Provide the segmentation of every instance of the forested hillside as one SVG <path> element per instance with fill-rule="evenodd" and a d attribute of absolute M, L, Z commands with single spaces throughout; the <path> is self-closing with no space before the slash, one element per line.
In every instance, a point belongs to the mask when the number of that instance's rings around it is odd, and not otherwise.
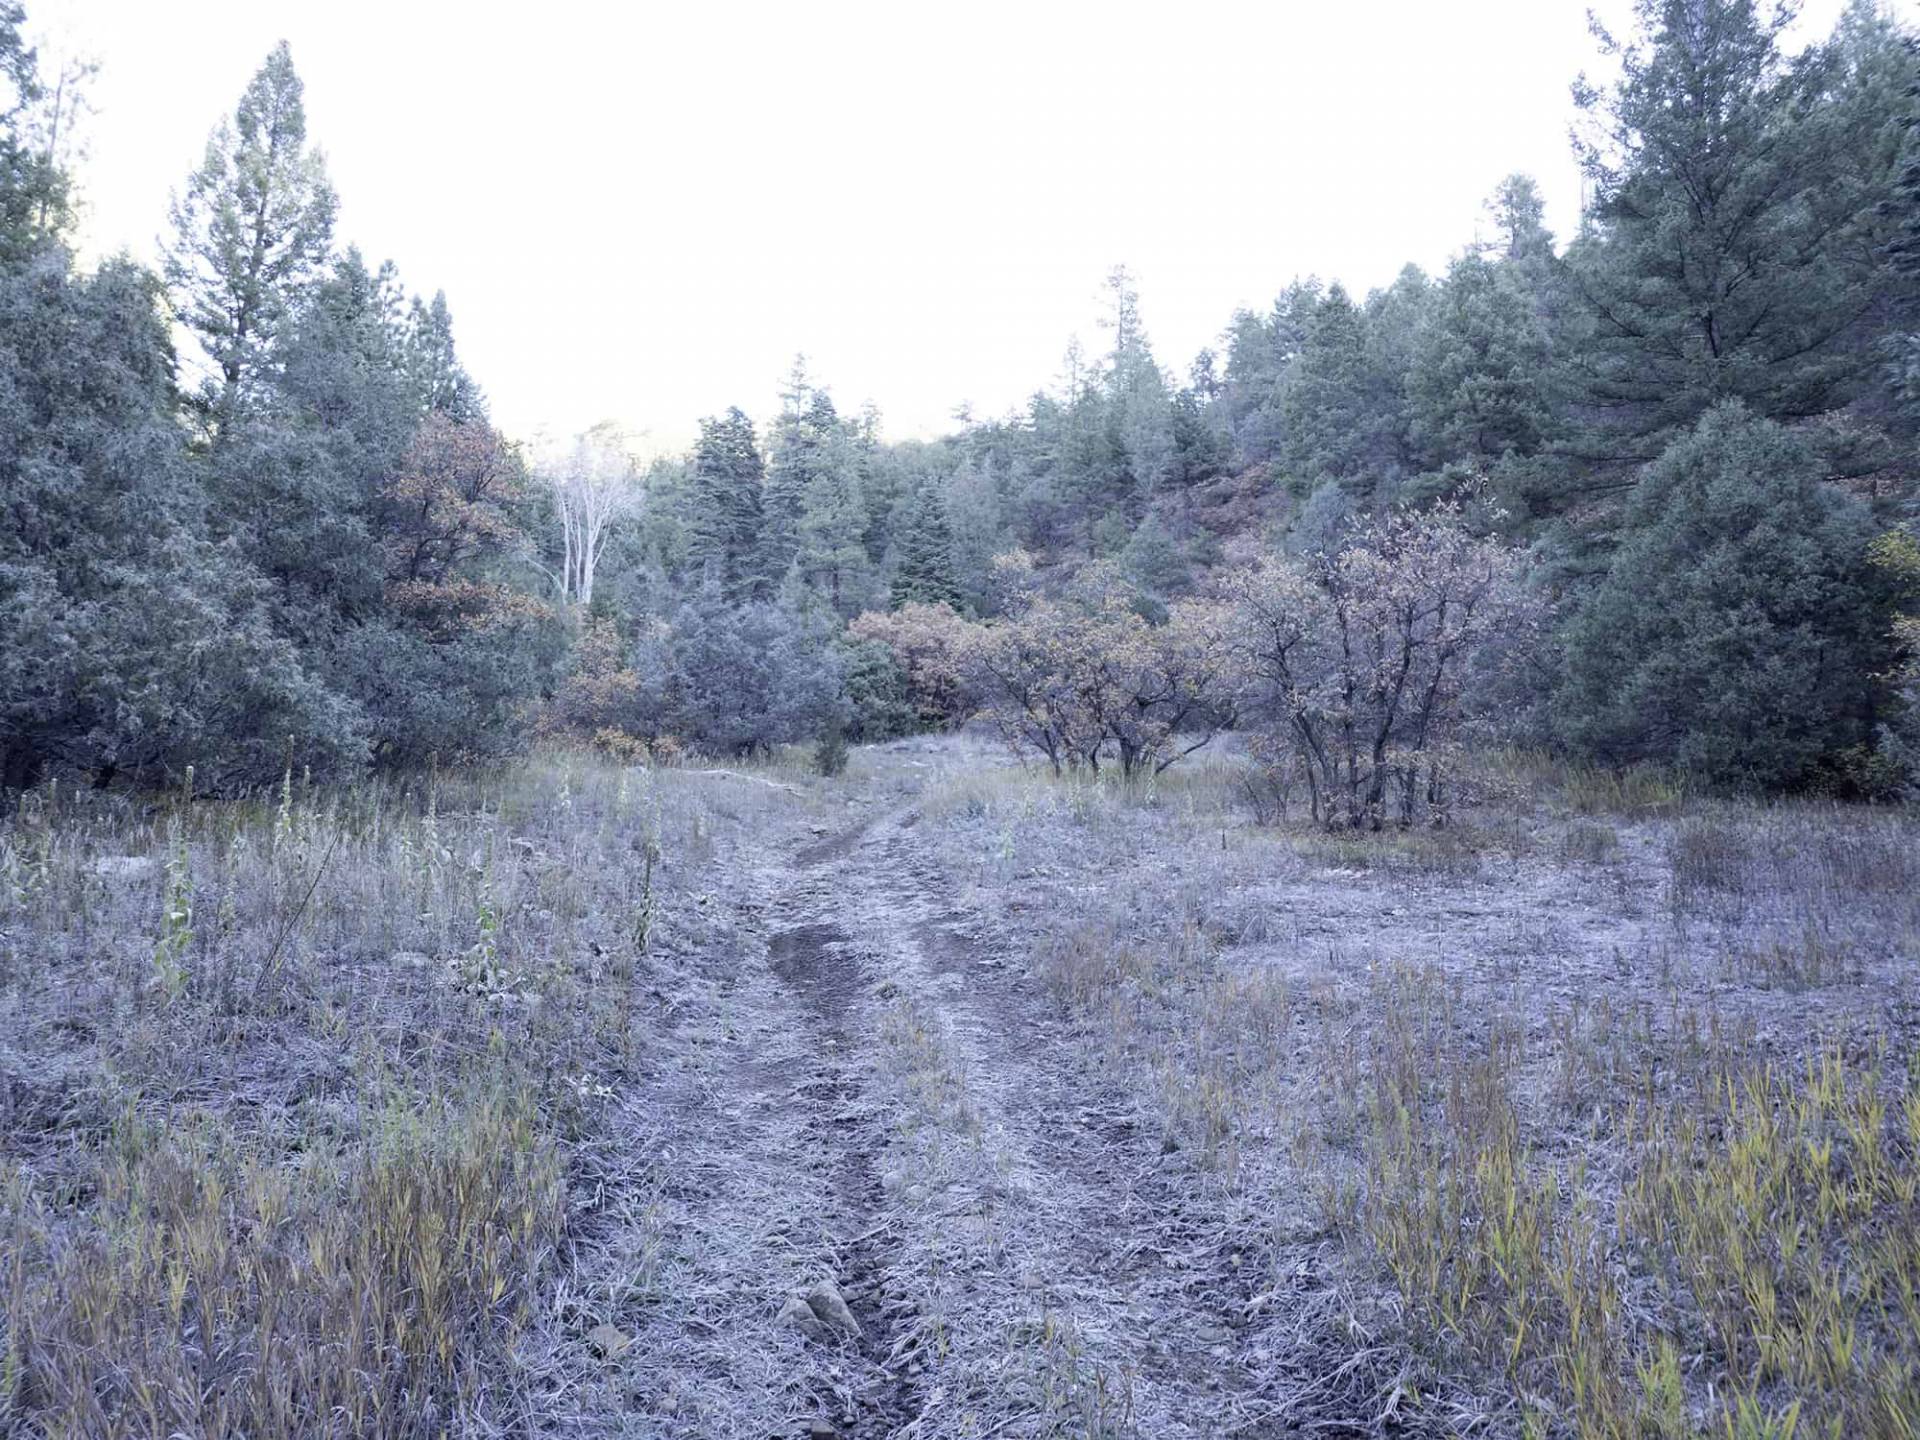
<path fill-rule="evenodd" d="M 228 790 L 305 767 L 321 775 L 490 755 L 569 732 L 618 751 L 741 753 L 806 740 L 830 769 L 842 746 L 980 714 L 1057 766 L 1162 767 L 1193 737 L 1234 726 L 1264 738 L 1277 791 L 1305 783 L 1318 811 L 1336 770 L 1374 774 L 1328 813 L 1379 823 L 1390 786 L 1438 800 L 1445 754 L 1477 735 L 1605 762 L 1674 765 L 1711 785 L 1889 799 L 1914 782 L 1920 401 L 1920 57 L 1911 34 L 1863 2 L 1817 45 L 1790 48 L 1784 18 L 1746 0 L 1642 0 L 1636 35 L 1595 38 L 1617 61 L 1617 82 L 1574 86 L 1575 141 L 1592 198 L 1576 235 L 1548 234 L 1535 185 L 1516 174 L 1487 199 L 1488 227 L 1438 276 L 1413 268 L 1365 297 L 1312 277 L 1294 279 L 1178 371 L 1153 351 L 1127 271 L 1112 272 L 1099 353 L 1074 348 L 1017 414 L 962 418 L 942 440 L 889 443 L 877 413 L 850 413 L 797 361 L 776 414 L 709 416 L 687 456 L 639 465 L 611 425 L 532 456 L 491 424 L 481 387 L 460 366 L 445 297 L 423 298 L 334 236 L 335 201 L 288 50 L 274 51 L 177 189 L 161 275 L 123 258 L 84 269 L 69 250 L 69 177 L 47 138 L 65 101 L 39 84 L 18 5 L 5 0 L 0 37 L 11 98 L 0 120 L 0 761 L 12 789 L 57 773 Z"/>

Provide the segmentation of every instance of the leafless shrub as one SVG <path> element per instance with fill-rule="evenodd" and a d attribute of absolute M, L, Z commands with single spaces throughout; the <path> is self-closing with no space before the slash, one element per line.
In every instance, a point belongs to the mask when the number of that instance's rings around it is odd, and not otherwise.
<path fill-rule="evenodd" d="M 1244 713 L 1264 717 L 1275 754 L 1283 745 L 1299 755 L 1314 818 L 1330 825 L 1378 830 L 1390 816 L 1405 826 L 1422 812 L 1441 822 L 1448 813 L 1454 754 L 1470 704 L 1474 667 L 1497 636 L 1509 640 L 1532 623 L 1517 556 L 1496 541 L 1470 536 L 1457 504 L 1364 524 L 1330 549 L 1301 561 L 1276 555 L 1226 577 L 1221 586 L 1231 606 L 1230 648 Z"/>

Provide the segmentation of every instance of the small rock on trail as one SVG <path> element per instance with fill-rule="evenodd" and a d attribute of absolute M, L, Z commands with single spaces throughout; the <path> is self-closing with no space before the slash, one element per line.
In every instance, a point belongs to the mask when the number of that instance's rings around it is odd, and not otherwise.
<path fill-rule="evenodd" d="M 797 1330 L 809 1340 L 824 1343 L 839 1337 L 857 1341 L 863 1338 L 861 1326 L 838 1288 L 831 1280 L 821 1280 L 805 1296 L 793 1295 L 788 1297 L 778 1317 L 781 1323 Z"/>
<path fill-rule="evenodd" d="M 857 1340 L 862 1337 L 861 1328 L 838 1287 L 830 1280 L 823 1280 L 814 1286 L 806 1298 L 806 1302 L 820 1320 L 831 1329 Z"/>

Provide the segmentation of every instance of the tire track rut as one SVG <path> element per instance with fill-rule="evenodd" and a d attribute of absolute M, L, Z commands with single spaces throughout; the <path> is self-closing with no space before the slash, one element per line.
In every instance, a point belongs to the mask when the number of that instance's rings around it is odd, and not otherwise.
<path fill-rule="evenodd" d="M 1253 1286 L 1223 1294 L 1194 1251 L 1220 1239 L 1191 1225 L 1154 1127 L 1137 1124 L 1135 1098 L 1111 1084 L 992 929 L 957 903 L 912 831 L 919 813 L 909 806 L 803 847 L 775 872 L 767 903 L 769 963 L 809 1017 L 817 1081 L 806 1089 L 811 1131 L 832 1154 L 847 1202 L 833 1249 L 865 1332 L 862 1411 L 831 1417 L 844 1435 L 948 1436 L 1048 1434 L 1064 1426 L 1093 1434 L 1220 1435 L 1246 1431 L 1267 1406 L 1232 1329 Z"/>

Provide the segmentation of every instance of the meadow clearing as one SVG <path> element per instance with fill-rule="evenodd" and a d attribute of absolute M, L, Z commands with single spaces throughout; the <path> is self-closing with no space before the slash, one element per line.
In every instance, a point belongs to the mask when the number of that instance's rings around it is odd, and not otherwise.
<path fill-rule="evenodd" d="M 36 789 L 0 834 L 0 1435 L 1118 1436 L 1229 1435 L 1908 1436 L 1920 1414 L 1919 824 L 1901 809 L 1697 800 L 1653 772 L 1571 772 L 1515 755 L 1480 760 L 1449 828 L 1334 834 L 1253 800 L 1245 758 L 1219 742 L 1153 780 L 1050 776 L 966 735 L 857 748 L 845 777 L 821 779 L 796 756 L 738 768 L 624 766 L 584 753 L 335 789 L 286 780 L 245 803 Z"/>

